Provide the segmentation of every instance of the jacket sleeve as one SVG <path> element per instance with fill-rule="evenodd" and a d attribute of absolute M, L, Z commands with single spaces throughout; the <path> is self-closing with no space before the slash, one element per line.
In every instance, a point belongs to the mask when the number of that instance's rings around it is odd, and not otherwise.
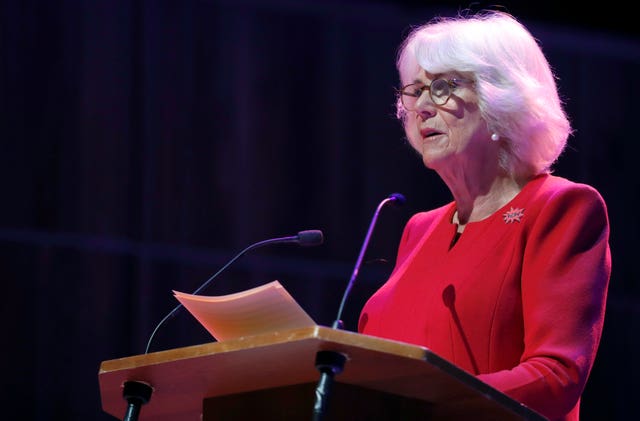
<path fill-rule="evenodd" d="M 480 375 L 478 378 L 551 419 L 565 415 L 575 407 L 579 400 L 594 362 L 603 327 L 606 300 L 611 268 L 611 259 L 609 245 L 609 225 L 606 206 L 601 196 L 595 189 L 582 184 L 557 189 L 546 198 L 528 232 L 522 268 L 521 286 L 524 323 L 524 351 L 519 364 L 512 369 Z"/>

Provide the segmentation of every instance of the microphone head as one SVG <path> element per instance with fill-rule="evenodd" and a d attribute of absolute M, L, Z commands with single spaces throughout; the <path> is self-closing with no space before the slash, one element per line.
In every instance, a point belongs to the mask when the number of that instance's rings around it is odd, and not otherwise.
<path fill-rule="evenodd" d="M 321 245 L 324 239 L 322 231 L 318 230 L 306 230 L 298 232 L 297 237 L 297 242 L 299 245 L 304 247 Z"/>
<path fill-rule="evenodd" d="M 394 193 L 390 195 L 389 198 L 394 204 L 399 206 L 404 205 L 405 201 L 406 203 L 406 198 L 400 193 Z"/>

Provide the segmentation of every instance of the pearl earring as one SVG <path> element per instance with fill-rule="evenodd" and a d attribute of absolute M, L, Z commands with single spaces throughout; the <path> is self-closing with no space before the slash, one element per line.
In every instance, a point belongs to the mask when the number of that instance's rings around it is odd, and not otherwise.
<path fill-rule="evenodd" d="M 491 140 L 493 141 L 497 141 L 501 139 L 500 138 L 499 134 L 495 133 L 494 132 L 491 136 Z"/>

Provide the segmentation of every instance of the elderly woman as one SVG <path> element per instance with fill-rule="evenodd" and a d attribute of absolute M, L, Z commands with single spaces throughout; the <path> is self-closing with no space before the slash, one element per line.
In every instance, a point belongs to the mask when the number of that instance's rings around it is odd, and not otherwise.
<path fill-rule="evenodd" d="M 611 265 L 608 216 L 605 203 L 596 189 L 551 174 L 551 168 L 565 147 L 571 128 L 558 94 L 553 73 L 541 49 L 526 28 L 508 13 L 485 11 L 475 15 L 436 19 L 413 30 L 401 47 L 397 62 L 402 87 L 398 93 L 397 109 L 408 140 L 427 168 L 434 169 L 451 191 L 454 201 L 436 209 L 415 214 L 407 223 L 398 250 L 396 264 L 390 278 L 366 303 L 360 315 L 359 332 L 424 346 L 492 386 L 553 420 L 579 420 L 579 401 L 594 362 L 602 331 Z"/>

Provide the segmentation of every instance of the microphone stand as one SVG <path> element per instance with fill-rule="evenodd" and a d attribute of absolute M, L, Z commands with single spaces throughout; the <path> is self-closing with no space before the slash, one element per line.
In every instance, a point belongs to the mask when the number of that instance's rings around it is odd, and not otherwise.
<path fill-rule="evenodd" d="M 308 230 L 300 231 L 298 235 L 268 239 L 252 244 L 244 249 L 236 255 L 191 294 L 197 294 L 205 288 L 225 270 L 233 263 L 249 251 L 270 244 L 280 244 L 293 243 L 304 247 L 320 245 L 323 241 L 323 235 L 321 230 Z M 142 405 L 148 403 L 152 396 L 153 388 L 150 384 L 140 381 L 126 381 L 123 386 L 123 396 L 127 403 L 127 409 L 123 421 L 137 421 L 141 410 Z M 178 304 L 157 324 L 149 338 L 144 354 L 148 354 L 153 339 L 160 326 L 174 315 L 183 307 L 182 304 Z"/>
<path fill-rule="evenodd" d="M 277 244 L 294 243 L 304 247 L 319 245 L 323 243 L 323 235 L 321 231 L 317 230 L 307 230 L 305 231 L 300 231 L 297 235 L 270 239 L 260 241 L 249 246 L 244 249 L 236 255 L 194 291 L 193 295 L 197 294 L 205 288 L 234 262 L 251 250 L 271 244 Z M 157 324 L 149 338 L 145 351 L 145 355 L 149 352 L 152 341 L 157 331 L 167 320 L 176 315 L 177 311 L 184 306 L 180 303 L 175 307 Z"/>
<path fill-rule="evenodd" d="M 335 351 L 327 350 L 317 352 L 315 366 L 320 371 L 320 378 L 315 390 L 315 401 L 313 411 L 313 421 L 322 421 L 326 413 L 327 407 L 335 376 L 343 371 L 347 357 L 343 354 Z M 348 297 L 358 275 L 362 262 L 379 215 L 383 207 L 390 202 L 401 204 L 405 202 L 404 196 L 398 193 L 394 193 L 379 203 L 370 224 L 350 279 L 342 298 L 338 311 L 337 316 L 332 325 L 332 329 L 344 329 L 344 324 L 341 318 Z"/>
<path fill-rule="evenodd" d="M 327 350 L 317 352 L 315 363 L 315 367 L 320 371 L 320 378 L 316 390 L 312 421 L 321 421 L 326 413 L 327 407 L 335 376 L 343 371 L 346 358 L 344 354 L 335 351 Z"/>
<path fill-rule="evenodd" d="M 153 389 L 149 384 L 137 381 L 125 381 L 123 389 L 123 396 L 128 403 L 126 413 L 122 421 L 137 421 L 141 410 L 141 406 L 147 403 L 151 397 Z"/>

